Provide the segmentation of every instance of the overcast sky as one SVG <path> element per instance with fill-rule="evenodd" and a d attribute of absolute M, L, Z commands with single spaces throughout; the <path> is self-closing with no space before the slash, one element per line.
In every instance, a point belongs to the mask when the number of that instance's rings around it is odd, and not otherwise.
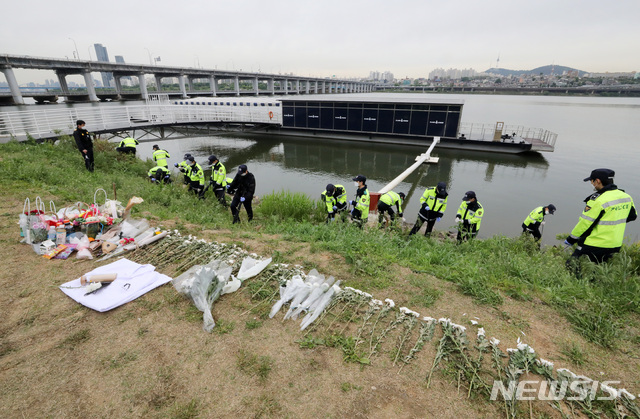
<path fill-rule="evenodd" d="M 551 63 L 591 72 L 640 71 L 640 0 L 605 1 L 599 0 L 451 0 L 447 1 L 419 0 L 325 0 L 317 1 L 297 0 L 155 1 L 117 0 L 95 1 L 5 0 L 1 6 L 0 53 L 73 59 L 76 47 L 81 60 L 96 59 L 93 43 L 100 43 L 106 47 L 112 62 L 115 55 L 122 55 L 128 63 L 149 63 L 149 56 L 161 57 L 161 64 L 271 73 L 291 73 L 306 76 L 366 77 L 372 70 L 392 72 L 397 77 L 425 77 L 436 68 L 471 68 L 481 72 L 495 65 L 499 55 L 499 67 L 511 69 L 531 69 Z M 42 72 L 17 72 L 19 83 L 43 80 Z"/>

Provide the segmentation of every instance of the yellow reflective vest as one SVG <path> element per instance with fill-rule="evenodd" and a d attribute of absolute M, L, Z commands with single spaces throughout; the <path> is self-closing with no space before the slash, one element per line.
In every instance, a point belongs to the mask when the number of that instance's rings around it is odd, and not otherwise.
<path fill-rule="evenodd" d="M 155 161 L 157 165 L 162 166 L 167 166 L 168 168 L 167 158 L 170 158 L 170 154 L 165 150 L 160 149 L 153 152 L 153 160 Z"/>
<path fill-rule="evenodd" d="M 471 225 L 476 224 L 476 231 L 479 231 L 484 211 L 480 203 L 476 201 L 477 207 L 474 211 L 464 200 L 460 206 L 458 210 L 456 218 L 460 217 L 463 221 L 467 221 Z M 471 207 L 475 206 L 471 204 Z"/>
<path fill-rule="evenodd" d="M 327 196 L 326 190 L 322 192 L 321 197 L 322 202 L 324 202 L 327 210 L 329 213 L 333 213 L 333 206 L 338 206 L 337 204 L 343 204 L 338 207 L 345 209 L 347 202 L 347 195 L 346 190 L 343 185 L 334 185 L 335 188 L 333 196 Z"/>
<path fill-rule="evenodd" d="M 163 176 L 165 176 L 170 173 L 169 169 L 163 166 L 155 166 L 148 171 L 148 176 L 151 177 L 155 177 L 156 173 L 160 168 L 161 172 L 162 170 Z"/>
<path fill-rule="evenodd" d="M 370 202 L 370 195 L 366 186 L 363 188 L 358 190 L 356 199 L 355 208 L 360 211 L 362 220 L 366 220 L 368 218 Z"/>
<path fill-rule="evenodd" d="M 402 213 L 402 200 L 400 196 L 396 192 L 392 191 L 389 192 L 384 194 L 380 197 L 380 201 L 390 206 L 397 205 L 398 213 Z"/>
<path fill-rule="evenodd" d="M 189 179 L 193 182 L 198 181 L 201 186 L 203 186 L 205 180 L 204 176 L 204 172 L 200 165 L 198 163 L 194 163 L 193 165 L 188 166 L 186 174 L 188 175 Z"/>
<path fill-rule="evenodd" d="M 635 220 L 637 215 L 632 198 L 622 190 L 618 189 L 615 185 L 609 185 L 585 199 L 586 205 L 568 240 L 573 243 L 577 242 L 590 246 L 604 248 L 617 248 L 621 246 L 624 238 L 624 234 L 627 222 Z"/>
<path fill-rule="evenodd" d="M 433 211 L 443 213 L 445 212 L 447 205 L 448 196 L 442 198 L 437 196 L 436 191 L 436 187 L 427 188 L 420 199 L 421 205 L 426 203 L 430 210 Z"/>
<path fill-rule="evenodd" d="M 119 147 L 131 147 L 136 148 L 136 147 L 139 143 L 137 140 L 131 137 L 127 137 L 120 142 Z"/>
<path fill-rule="evenodd" d="M 211 180 L 215 183 L 216 183 L 224 187 L 227 184 L 226 179 L 226 169 L 224 165 L 221 163 L 219 161 L 216 165 L 212 166 Z"/>

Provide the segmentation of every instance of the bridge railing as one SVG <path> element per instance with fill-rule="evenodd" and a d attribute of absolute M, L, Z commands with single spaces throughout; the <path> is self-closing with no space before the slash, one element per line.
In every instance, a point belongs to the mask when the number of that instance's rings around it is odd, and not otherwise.
<path fill-rule="evenodd" d="M 94 106 L 78 107 L 70 109 L 46 109 L 31 111 L 5 112 L 0 114 L 0 138 L 9 138 L 14 137 L 20 139 L 29 136 L 37 139 L 54 137 L 63 134 L 71 134 L 75 128 L 76 120 L 82 119 L 87 123 L 86 128 L 91 132 L 100 132 L 117 131 L 144 127 L 176 124 L 229 122 L 230 123 L 270 123 L 279 124 L 282 120 L 281 107 L 262 108 L 248 107 L 203 106 L 157 105 L 139 105 L 137 106 Z"/>

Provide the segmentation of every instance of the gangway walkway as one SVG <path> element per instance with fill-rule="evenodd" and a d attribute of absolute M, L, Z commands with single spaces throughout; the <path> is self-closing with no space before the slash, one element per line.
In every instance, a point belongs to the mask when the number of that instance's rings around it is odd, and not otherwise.
<path fill-rule="evenodd" d="M 76 121 L 80 119 L 86 122 L 86 129 L 95 134 L 159 127 L 202 124 L 230 124 L 282 125 L 282 107 L 237 107 L 213 106 L 209 107 L 179 106 L 158 102 L 151 102 L 145 105 L 127 106 L 96 106 L 76 107 L 68 109 L 45 109 L 32 111 L 0 112 L 0 142 L 7 142 L 12 139 L 23 141 L 30 138 L 39 139 L 55 138 L 61 135 L 71 135 L 76 127 Z"/>

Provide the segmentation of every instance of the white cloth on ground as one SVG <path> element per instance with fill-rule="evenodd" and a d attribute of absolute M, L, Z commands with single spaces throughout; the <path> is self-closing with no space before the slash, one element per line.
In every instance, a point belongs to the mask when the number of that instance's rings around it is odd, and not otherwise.
<path fill-rule="evenodd" d="M 92 275 L 116 273 L 117 277 L 111 284 L 100 289 L 94 293 L 85 296 L 86 288 L 81 286 L 80 278 L 75 279 L 60 286 L 61 291 L 77 302 L 96 311 L 105 312 L 136 299 L 153 289 L 171 281 L 170 277 L 155 271 L 155 267 L 151 265 L 141 265 L 124 258 L 110 264 L 99 267 L 85 274 L 88 278 Z M 65 288 L 67 287 L 78 287 L 76 288 Z"/>

